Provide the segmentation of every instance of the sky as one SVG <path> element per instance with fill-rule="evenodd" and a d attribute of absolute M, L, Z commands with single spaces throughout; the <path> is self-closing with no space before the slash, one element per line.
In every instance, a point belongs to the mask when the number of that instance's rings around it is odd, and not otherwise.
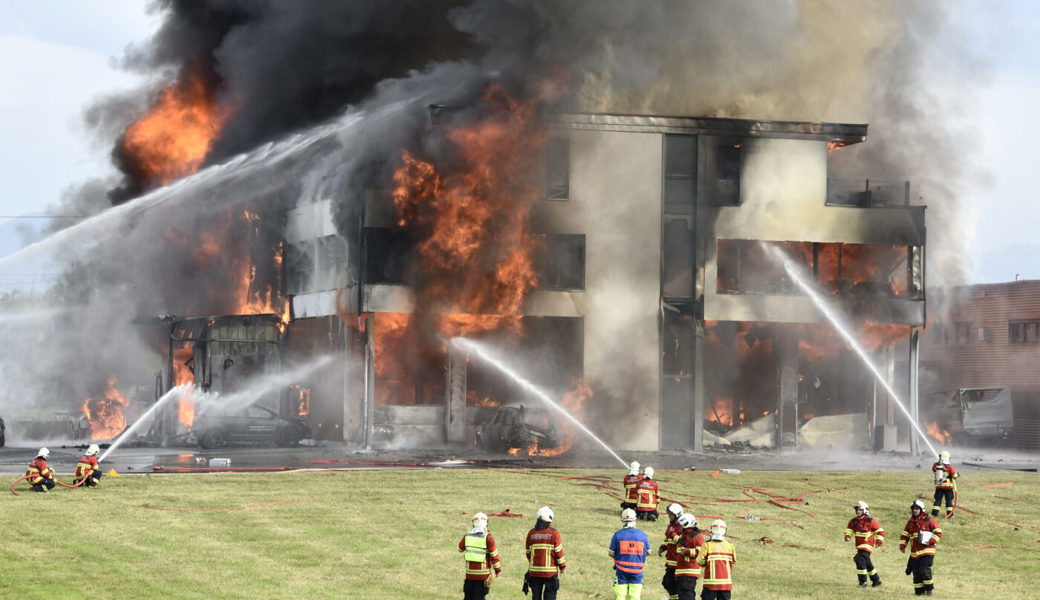
<path fill-rule="evenodd" d="M 22 243 L 17 228 L 46 222 L 29 217 L 57 204 L 63 191 L 94 177 L 102 177 L 113 171 L 108 158 L 111 140 L 95 140 L 83 121 L 83 110 L 97 98 L 133 88 L 143 83 L 139 76 L 118 69 L 118 60 L 128 45 L 145 43 L 160 23 L 158 15 L 146 14 L 148 3 L 137 0 L 60 1 L 44 3 L 0 0 L 0 256 L 16 250 Z M 1020 279 L 1040 279 L 1040 204 L 1035 197 L 1036 161 L 1032 141 L 1040 138 L 1040 120 L 1033 111 L 1040 102 L 1040 3 L 1029 0 L 957 0 L 951 3 L 951 17 L 969 31 L 964 43 L 989 65 L 987 77 L 969 83 L 969 89 L 951 88 L 948 93 L 967 93 L 978 103 L 965 125 L 980 131 L 981 147 L 972 149 L 974 178 L 967 195 L 975 213 L 977 228 L 964 234 L 974 240 L 970 283 L 992 283 Z M 0 291 L 45 283 L 56 274 L 44 264 L 0 272 Z"/>

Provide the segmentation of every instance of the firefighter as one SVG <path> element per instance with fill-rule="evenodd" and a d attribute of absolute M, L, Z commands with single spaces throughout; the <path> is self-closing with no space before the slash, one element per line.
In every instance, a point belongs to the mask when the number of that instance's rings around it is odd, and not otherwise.
<path fill-rule="evenodd" d="M 658 555 L 665 554 L 665 574 L 662 579 L 662 585 L 668 593 L 670 600 L 676 600 L 678 596 L 677 582 L 675 578 L 676 560 L 676 544 L 682 533 L 684 527 L 677 521 L 683 513 L 683 507 L 677 503 L 672 503 L 665 509 L 669 519 L 669 523 L 665 531 L 665 542 L 659 546 Z"/>
<path fill-rule="evenodd" d="M 949 462 L 950 456 L 949 451 L 941 451 L 938 457 L 938 461 L 932 465 L 932 471 L 934 475 L 935 487 L 935 492 L 931 514 L 932 518 L 938 516 L 944 499 L 945 499 L 947 519 L 951 516 L 954 509 L 957 472 Z"/>
<path fill-rule="evenodd" d="M 615 573 L 614 584 L 615 600 L 640 600 L 645 559 L 649 551 L 649 540 L 646 534 L 636 527 L 636 512 L 630 508 L 625 508 L 621 513 L 622 528 L 614 533 L 611 540 L 608 553 L 614 560 Z"/>
<path fill-rule="evenodd" d="M 882 582 L 871 560 L 871 556 L 874 546 L 881 547 L 884 541 L 884 531 L 878 522 L 869 516 L 869 505 L 863 501 L 858 501 L 854 506 L 856 516 L 849 521 L 844 537 L 845 541 L 854 540 L 856 551 L 854 558 L 859 586 L 866 587 L 868 576 L 872 587 L 882 586 Z"/>
<path fill-rule="evenodd" d="M 525 581 L 531 592 L 533 600 L 555 600 L 560 583 L 559 577 L 566 569 L 561 533 L 551 526 L 555 515 L 549 506 L 543 506 L 537 511 L 535 527 L 529 531 L 526 541 L 526 552 L 529 565 Z"/>
<path fill-rule="evenodd" d="M 636 487 L 643 477 L 640 473 L 640 464 L 636 461 L 631 461 L 629 473 L 623 478 L 623 484 L 625 492 L 625 496 L 621 504 L 621 509 L 629 508 L 636 509 L 638 498 Z"/>
<path fill-rule="evenodd" d="M 498 549 L 494 539 L 488 530 L 488 524 L 487 514 L 479 512 L 472 517 L 472 529 L 459 542 L 459 551 L 464 553 L 466 564 L 465 580 L 463 589 L 464 593 L 464 600 L 483 600 L 488 594 L 491 583 L 501 572 L 501 566 Z"/>
<path fill-rule="evenodd" d="M 56 484 L 53 470 L 49 468 L 46 461 L 49 457 L 50 453 L 48 448 L 44 447 L 39 450 L 35 459 L 31 461 L 27 469 L 26 474 L 29 483 L 32 487 L 32 491 L 45 493 L 54 488 Z"/>
<path fill-rule="evenodd" d="M 696 524 L 695 516 L 691 513 L 684 513 L 679 517 L 678 521 L 683 531 L 676 544 L 677 564 L 675 570 L 677 582 L 678 600 L 696 600 L 696 584 L 700 574 L 700 567 L 698 563 L 698 557 L 704 547 L 704 541 L 700 531 Z"/>
<path fill-rule="evenodd" d="M 100 471 L 97 456 L 99 452 L 99 446 L 95 444 L 91 444 L 85 453 L 79 459 L 77 463 L 74 483 L 78 484 L 85 478 L 84 486 L 93 487 L 97 485 L 102 475 Z"/>
<path fill-rule="evenodd" d="M 920 500 L 915 500 L 911 506 L 911 517 L 908 521 L 900 537 L 899 551 L 905 553 L 907 544 L 910 543 L 910 553 L 905 573 L 913 576 L 915 595 L 924 595 L 931 596 L 934 588 L 932 573 L 932 568 L 937 545 L 942 536 L 942 531 L 937 521 L 926 513 L 924 503 Z"/>
<path fill-rule="evenodd" d="M 650 521 L 656 521 L 659 515 L 657 510 L 659 501 L 659 488 L 657 483 L 653 480 L 654 472 L 654 468 L 647 466 L 643 472 L 643 479 L 637 483 L 636 487 L 637 497 L 636 514 L 638 519 Z"/>
<path fill-rule="evenodd" d="M 710 540 L 704 544 L 697 557 L 697 563 L 702 569 L 703 576 L 701 600 L 729 600 L 731 596 L 732 584 L 732 571 L 733 565 L 736 561 L 734 545 L 725 539 L 727 525 L 723 520 L 718 519 L 712 522 L 710 529 Z"/>

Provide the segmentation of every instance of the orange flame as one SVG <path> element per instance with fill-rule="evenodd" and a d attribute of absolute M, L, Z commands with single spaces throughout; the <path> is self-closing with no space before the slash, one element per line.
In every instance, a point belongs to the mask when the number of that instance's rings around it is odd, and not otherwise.
<path fill-rule="evenodd" d="M 926 428 L 927 434 L 938 441 L 948 445 L 952 445 L 952 434 L 949 432 L 940 428 L 936 422 L 929 422 Z"/>
<path fill-rule="evenodd" d="M 582 416 L 584 403 L 595 395 L 592 388 L 579 379 L 574 384 L 574 388 L 563 396 L 561 406 L 573 416 L 580 421 Z M 560 420 L 561 436 L 559 445 L 553 448 L 539 448 L 536 443 L 527 454 L 548 457 L 560 455 L 568 451 L 572 448 L 575 438 L 575 427 L 571 421 L 567 419 Z"/>
<path fill-rule="evenodd" d="M 126 422 L 122 407 L 129 406 L 129 401 L 116 389 L 117 379 L 113 376 L 108 376 L 106 383 L 106 388 L 100 396 L 85 399 L 82 408 L 84 414 L 90 427 L 92 439 L 110 439 L 122 432 L 126 426 Z"/>
<path fill-rule="evenodd" d="M 195 172 L 201 165 L 229 114 L 216 105 L 214 89 L 199 75 L 189 75 L 184 81 L 173 84 L 163 89 L 157 102 L 151 110 L 127 128 L 122 147 L 148 182 L 165 185 L 178 178 Z"/>

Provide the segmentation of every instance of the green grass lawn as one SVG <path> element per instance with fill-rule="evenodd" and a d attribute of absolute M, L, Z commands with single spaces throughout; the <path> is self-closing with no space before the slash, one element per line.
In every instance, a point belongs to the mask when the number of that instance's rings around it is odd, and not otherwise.
<path fill-rule="evenodd" d="M 29 493 L 24 483 L 0 502 L 0 598 L 247 598 L 308 598 L 420 599 L 461 598 L 464 562 L 456 547 L 476 511 L 523 513 L 524 518 L 490 517 L 490 528 L 499 545 L 504 568 L 489 597 L 520 599 L 525 568 L 523 542 L 539 505 L 553 506 L 569 567 L 562 579 L 560 598 L 611 598 L 612 562 L 605 547 L 620 524 L 615 494 L 623 472 L 582 470 L 441 470 L 374 470 L 185 475 L 155 474 L 104 478 L 98 489 L 57 489 L 46 495 Z M 718 515 L 729 523 L 729 538 L 737 547 L 734 598 L 779 599 L 913 596 L 911 579 L 903 574 L 906 558 L 897 551 L 898 536 L 919 493 L 931 507 L 931 473 L 829 472 L 751 472 L 713 477 L 708 471 L 661 471 L 657 472 L 663 495 L 691 507 L 704 528 Z M 1036 598 L 1040 558 L 1040 483 L 1037 473 L 988 472 L 961 476 L 959 508 L 952 519 L 940 522 L 945 533 L 934 562 L 937 598 Z M 873 556 L 885 586 L 861 591 L 856 585 L 853 546 L 842 537 L 856 500 L 866 500 L 887 534 L 886 546 Z M 662 599 L 663 558 L 649 557 L 643 600 Z M 662 540 L 666 519 L 653 524 L 639 522 L 655 546 Z"/>

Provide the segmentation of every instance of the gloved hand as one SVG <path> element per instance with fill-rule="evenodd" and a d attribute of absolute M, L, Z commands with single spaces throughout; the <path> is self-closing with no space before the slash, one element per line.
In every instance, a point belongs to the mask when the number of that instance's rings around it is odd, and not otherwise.
<path fill-rule="evenodd" d="M 880 548 L 881 547 L 883 546 L 883 541 L 879 540 L 876 540 L 875 545 L 875 546 Z"/>
<path fill-rule="evenodd" d="M 559 570 L 559 573 L 562 574 L 565 572 L 566 568 L 566 564 L 562 564 L 558 566 Z"/>
<path fill-rule="evenodd" d="M 523 581 L 522 590 L 522 591 L 526 596 L 529 592 L 529 573 L 525 573 Z"/>
<path fill-rule="evenodd" d="M 908 559 L 907 564 L 905 571 L 905 575 L 911 575 L 913 571 L 911 560 L 912 559 Z"/>
<path fill-rule="evenodd" d="M 666 546 L 665 544 L 661 544 L 658 549 L 658 553 L 657 551 L 658 556 L 661 556 L 666 550 Z"/>
<path fill-rule="evenodd" d="M 496 567 L 495 572 L 496 577 L 500 576 L 501 572 L 501 569 Z"/>
<path fill-rule="evenodd" d="M 845 535 L 844 538 L 845 542 L 850 541 L 851 537 L 849 535 Z"/>
<path fill-rule="evenodd" d="M 899 549 L 901 553 L 905 553 L 905 544 L 900 543 L 902 544 L 899 545 Z"/>

